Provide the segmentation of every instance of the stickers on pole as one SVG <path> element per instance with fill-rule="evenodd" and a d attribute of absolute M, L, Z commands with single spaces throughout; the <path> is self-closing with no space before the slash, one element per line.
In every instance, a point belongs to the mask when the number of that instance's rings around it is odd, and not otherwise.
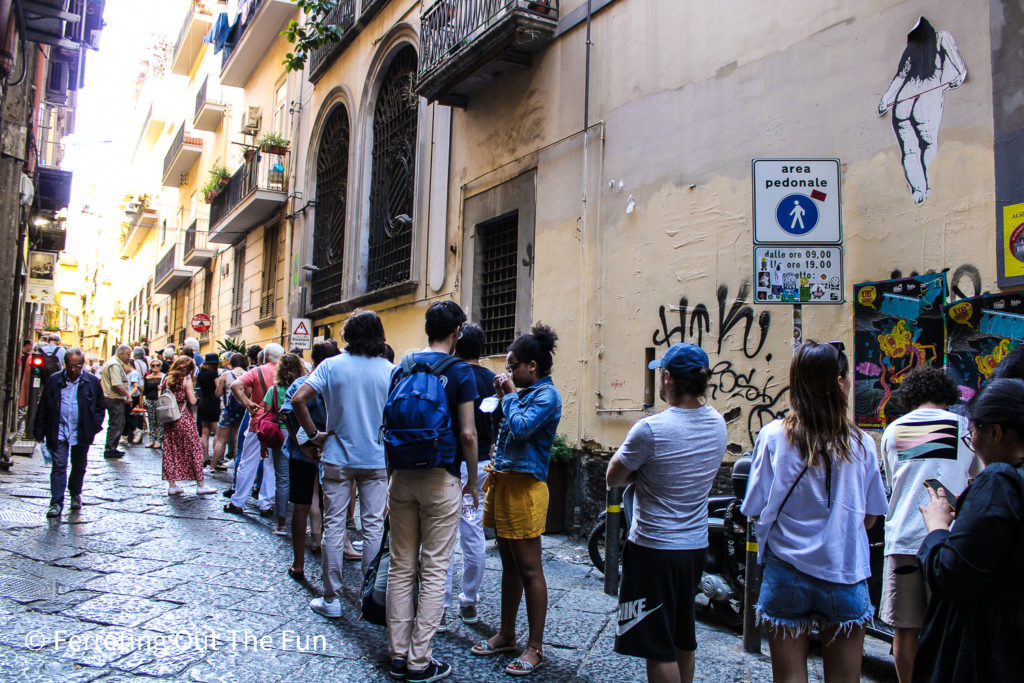
<path fill-rule="evenodd" d="M 754 236 L 754 244 L 840 244 L 842 240 L 840 216 L 840 172 L 838 159 L 754 159 L 752 163 Z"/>
<path fill-rule="evenodd" d="M 764 304 L 843 304 L 842 246 L 802 246 L 754 247 L 755 303 Z"/>

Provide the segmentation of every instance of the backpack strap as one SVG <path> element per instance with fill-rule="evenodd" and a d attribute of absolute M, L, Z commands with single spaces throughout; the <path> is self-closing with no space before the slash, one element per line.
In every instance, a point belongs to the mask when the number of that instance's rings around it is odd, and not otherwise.
<path fill-rule="evenodd" d="M 417 367 L 421 367 L 426 371 L 436 376 L 440 376 L 449 367 L 461 359 L 451 355 L 448 355 L 429 365 L 417 362 L 414 357 L 416 352 L 410 352 L 403 357 L 401 367 L 403 377 L 417 371 Z"/>
<path fill-rule="evenodd" d="M 263 376 L 262 369 L 262 365 L 257 368 L 257 376 L 262 389 L 262 393 L 260 397 L 261 402 L 265 396 L 267 391 L 267 387 Z"/>
<path fill-rule="evenodd" d="M 439 376 L 452 365 L 461 360 L 453 355 L 449 355 L 444 358 L 440 359 L 429 368 L 429 373 Z"/>

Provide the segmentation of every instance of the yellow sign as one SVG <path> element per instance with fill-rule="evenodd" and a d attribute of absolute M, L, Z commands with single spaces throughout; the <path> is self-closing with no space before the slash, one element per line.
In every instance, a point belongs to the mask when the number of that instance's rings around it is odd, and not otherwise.
<path fill-rule="evenodd" d="M 1024 276 L 1024 204 L 1015 204 L 1003 207 L 1003 276 L 1008 277 Z"/>
<path fill-rule="evenodd" d="M 860 303 L 865 306 L 875 308 L 874 303 L 877 297 L 877 292 L 875 286 L 866 286 L 861 288 L 858 294 L 858 298 Z"/>

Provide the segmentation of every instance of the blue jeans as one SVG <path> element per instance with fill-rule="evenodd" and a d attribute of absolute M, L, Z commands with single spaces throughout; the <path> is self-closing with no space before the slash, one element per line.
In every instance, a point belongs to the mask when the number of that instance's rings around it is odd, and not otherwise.
<path fill-rule="evenodd" d="M 50 480 L 51 492 L 51 505 L 63 506 L 65 489 L 73 496 L 77 496 L 81 494 L 87 462 L 88 444 L 73 446 L 69 447 L 68 442 L 58 441 L 57 445 L 51 452 L 52 459 Z M 69 454 L 71 470 L 70 481 L 68 475 Z"/>
<path fill-rule="evenodd" d="M 290 484 L 290 474 L 289 455 L 285 447 L 278 449 L 272 449 L 272 454 L 275 478 L 275 513 L 278 520 L 287 518 L 287 514 Z"/>
<path fill-rule="evenodd" d="M 816 578 L 802 572 L 775 555 L 767 549 L 759 600 L 756 609 L 758 621 L 783 630 L 795 637 L 806 634 L 814 627 L 839 626 L 839 633 L 871 622 L 874 612 L 866 579 L 854 584 L 839 584 Z"/>
<path fill-rule="evenodd" d="M 236 488 L 238 468 L 243 442 L 247 432 L 250 420 L 250 414 L 246 410 L 238 427 L 236 439 L 236 444 L 233 475 L 232 489 Z"/>

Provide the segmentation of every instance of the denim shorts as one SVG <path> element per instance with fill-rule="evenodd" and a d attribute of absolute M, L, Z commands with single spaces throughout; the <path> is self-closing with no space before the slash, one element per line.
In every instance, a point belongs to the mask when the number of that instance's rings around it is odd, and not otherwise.
<path fill-rule="evenodd" d="M 839 626 L 839 632 L 870 623 L 874 614 L 866 579 L 854 584 L 839 584 L 816 578 L 802 572 L 767 550 L 759 598 L 756 608 L 758 621 L 777 628 L 781 628 L 794 637 L 808 633 L 815 627 Z"/>

